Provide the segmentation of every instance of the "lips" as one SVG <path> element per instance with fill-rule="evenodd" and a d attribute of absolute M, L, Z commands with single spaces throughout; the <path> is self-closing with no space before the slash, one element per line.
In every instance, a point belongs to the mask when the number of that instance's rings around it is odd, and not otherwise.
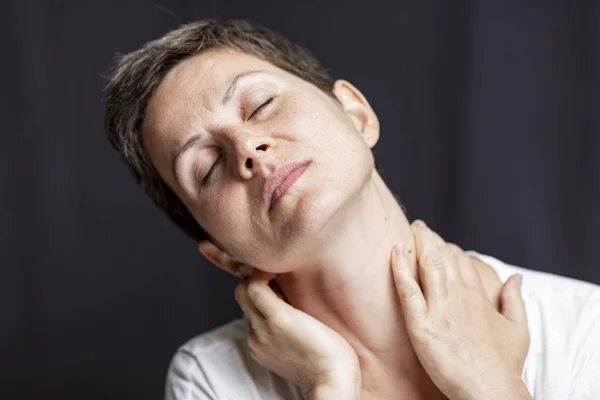
<path fill-rule="evenodd" d="M 264 191 L 264 200 L 268 207 L 269 212 L 274 207 L 306 170 L 312 161 L 308 160 L 303 162 L 291 163 L 283 166 L 277 169 L 275 173 L 269 177 L 265 184 Z"/>

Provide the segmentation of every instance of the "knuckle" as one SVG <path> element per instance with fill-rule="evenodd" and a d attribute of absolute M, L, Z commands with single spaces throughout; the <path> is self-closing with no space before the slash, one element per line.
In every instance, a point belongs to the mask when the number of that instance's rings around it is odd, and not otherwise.
<path fill-rule="evenodd" d="M 280 333 L 288 331 L 292 327 L 290 319 L 283 313 L 279 312 L 274 314 L 271 318 L 267 319 L 267 324 L 270 330 L 275 333 Z"/>
<path fill-rule="evenodd" d="M 444 263 L 442 259 L 442 258 L 437 255 L 427 255 L 424 259 L 424 267 L 428 268 L 432 270 L 440 270 L 444 268 Z"/>
<path fill-rule="evenodd" d="M 439 339 L 441 335 L 441 330 L 432 324 L 424 324 L 421 328 L 419 334 L 421 340 L 424 341 L 431 342 Z"/>
<path fill-rule="evenodd" d="M 416 285 L 408 284 L 407 285 L 403 285 L 401 289 L 401 293 L 404 298 L 408 300 L 411 300 L 418 296 L 420 290 L 419 289 Z"/>
<path fill-rule="evenodd" d="M 252 341 L 252 345 L 256 348 L 256 347 L 265 345 L 269 343 L 270 341 L 270 333 L 260 329 L 256 330 L 252 329 L 252 335 L 248 337 L 248 345 L 250 346 Z"/>
<path fill-rule="evenodd" d="M 413 228 L 417 228 L 419 227 L 418 220 L 414 220 L 416 221 L 411 222 L 410 226 Z"/>
<path fill-rule="evenodd" d="M 447 245 L 451 252 L 458 254 L 463 253 L 463 250 L 459 246 L 454 243 L 450 242 L 448 242 Z"/>
<path fill-rule="evenodd" d="M 249 350 L 250 348 L 251 353 L 256 353 L 259 346 L 259 343 L 257 337 L 256 332 L 252 330 L 248 335 L 247 339 L 247 343 Z"/>
<path fill-rule="evenodd" d="M 430 325 L 426 324 L 420 325 L 411 325 L 411 339 L 420 345 L 430 345 L 435 339 L 438 335 L 437 331 L 433 329 Z"/>
<path fill-rule="evenodd" d="M 248 351 L 250 356 L 255 360 L 258 358 L 257 352 L 256 351 L 253 343 L 252 345 L 250 340 L 248 340 Z"/>
<path fill-rule="evenodd" d="M 315 376 L 310 376 L 306 374 L 302 374 L 304 375 L 299 376 L 294 383 L 300 388 L 304 398 L 308 399 L 313 398 L 313 394 L 318 384 L 315 381 Z"/>
<path fill-rule="evenodd" d="M 257 333 L 257 338 L 260 343 L 264 345 L 270 345 L 272 342 L 272 336 L 271 332 L 267 331 L 259 330 Z"/>
<path fill-rule="evenodd" d="M 260 296 L 261 292 L 261 289 L 259 285 L 257 284 L 250 283 L 248 286 L 247 291 L 248 296 L 252 299 L 255 299 Z"/>

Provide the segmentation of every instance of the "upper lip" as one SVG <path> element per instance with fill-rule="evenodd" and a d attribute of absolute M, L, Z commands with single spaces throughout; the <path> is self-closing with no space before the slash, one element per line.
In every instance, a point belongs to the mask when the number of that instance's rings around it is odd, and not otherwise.
<path fill-rule="evenodd" d="M 297 170 L 308 166 L 311 162 L 311 160 L 307 160 L 300 162 L 290 163 L 280 167 L 266 180 L 264 187 L 263 197 L 266 204 L 269 210 L 271 208 L 272 198 L 275 191 L 286 179 L 290 174 Z"/>

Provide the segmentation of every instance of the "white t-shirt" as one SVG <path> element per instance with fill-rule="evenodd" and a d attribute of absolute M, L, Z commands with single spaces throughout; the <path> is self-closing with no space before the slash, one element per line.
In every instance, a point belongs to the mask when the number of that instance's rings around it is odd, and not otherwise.
<path fill-rule="evenodd" d="M 600 400 L 600 286 L 556 275 L 524 269 L 506 264 L 494 258 L 473 252 L 469 252 L 494 268 L 503 283 L 516 272 L 523 275 L 522 293 L 526 304 L 531 340 L 530 348 L 526 359 L 522 378 L 535 400 Z M 301 400 L 302 396 L 295 386 L 262 367 L 250 357 L 246 341 L 249 326 L 245 320 L 238 319 L 207 333 L 195 337 L 180 348 L 173 358 L 168 372 L 165 396 L 166 400 L 239 400 L 243 399 L 280 400 Z"/>

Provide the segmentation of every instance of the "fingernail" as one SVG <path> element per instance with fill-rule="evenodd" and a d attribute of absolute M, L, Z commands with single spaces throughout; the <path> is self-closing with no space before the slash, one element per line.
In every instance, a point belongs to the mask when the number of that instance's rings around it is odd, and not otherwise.
<path fill-rule="evenodd" d="M 396 257 L 402 257 L 404 252 L 404 248 L 402 244 L 396 244 L 394 247 L 394 252 Z"/>
<path fill-rule="evenodd" d="M 417 226 L 422 227 L 426 227 L 426 226 L 425 222 L 419 219 L 418 219 L 414 221 L 414 224 Z"/>

